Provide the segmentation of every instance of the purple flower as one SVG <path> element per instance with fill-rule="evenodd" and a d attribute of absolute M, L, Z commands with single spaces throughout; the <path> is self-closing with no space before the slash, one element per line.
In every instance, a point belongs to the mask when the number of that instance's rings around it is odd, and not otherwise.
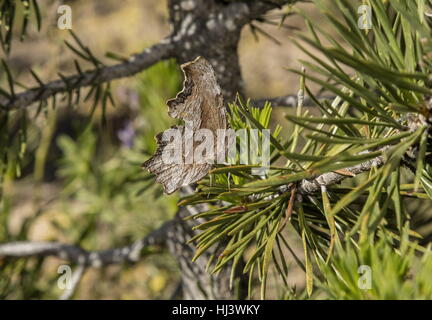
<path fill-rule="evenodd" d="M 132 148 L 134 143 L 134 139 L 136 135 L 136 131 L 133 125 L 132 121 L 129 120 L 124 127 L 117 132 L 117 135 L 123 147 L 131 149 Z"/>

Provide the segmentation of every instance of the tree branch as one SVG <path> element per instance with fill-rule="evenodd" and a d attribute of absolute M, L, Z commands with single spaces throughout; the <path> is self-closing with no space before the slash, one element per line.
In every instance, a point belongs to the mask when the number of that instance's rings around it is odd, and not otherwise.
<path fill-rule="evenodd" d="M 30 89 L 9 98 L 0 95 L 0 105 L 9 110 L 23 108 L 30 106 L 33 102 L 42 101 L 56 94 L 79 89 L 86 86 L 95 85 L 121 78 L 133 75 L 145 69 L 162 60 L 168 59 L 174 55 L 174 48 L 169 37 L 138 54 L 133 55 L 125 62 L 111 66 L 103 67 L 71 76 L 64 79 L 59 79 L 48 83 L 40 87 Z"/>
<path fill-rule="evenodd" d="M 296 181 L 296 186 L 292 183 L 278 187 L 278 192 L 265 198 L 265 200 L 269 200 L 277 198 L 277 197 L 295 187 L 296 189 L 296 193 L 300 195 L 307 195 L 315 193 L 321 190 L 322 187 L 327 187 L 341 182 L 347 178 L 352 178 L 362 173 L 370 171 L 374 167 L 378 168 L 383 166 L 385 164 L 385 160 L 383 156 L 379 156 L 357 165 L 343 169 L 325 173 L 312 179 L 304 179 Z M 248 197 L 251 202 L 255 201 L 262 195 L 253 195 Z M 381 151 L 385 150 L 389 147 L 384 147 Z"/>
<path fill-rule="evenodd" d="M 249 12 L 248 19 L 250 20 L 254 20 L 260 17 L 269 11 L 274 9 L 281 8 L 285 5 L 290 4 L 294 4 L 298 2 L 310 2 L 307 0 L 271 0 L 265 1 L 259 0 L 257 1 L 245 1 L 247 4 L 249 8 L 250 14 Z"/>
<path fill-rule="evenodd" d="M 353 177 L 359 174 L 370 171 L 374 167 L 380 167 L 384 165 L 385 161 L 383 156 L 379 156 L 375 158 L 364 162 L 358 165 L 346 168 L 342 171 L 353 175 L 346 174 L 342 174 L 335 172 L 331 172 L 325 173 L 319 176 L 312 180 L 305 179 L 301 181 L 298 187 L 297 191 L 302 194 L 309 194 L 317 192 L 321 189 L 322 185 L 327 187 L 339 183 L 346 178 Z"/>
<path fill-rule="evenodd" d="M 267 1 L 259 0 L 225 0 L 225 2 L 230 2 L 230 4 L 224 11 L 227 20 L 231 20 L 237 25 L 241 27 L 249 23 L 254 20 L 258 19 L 269 11 L 274 9 L 281 8 L 285 5 L 289 4 L 293 4 L 299 2 L 308 2 L 308 0 L 265 0 Z"/>
<path fill-rule="evenodd" d="M 59 258 L 84 267 L 99 267 L 114 264 L 119 264 L 127 262 L 137 262 L 141 255 L 142 250 L 150 246 L 157 246 L 164 247 L 168 232 L 177 221 L 171 220 L 162 225 L 160 228 L 152 232 L 142 239 L 124 247 L 99 251 L 87 251 L 78 246 L 59 243 L 41 242 L 15 242 L 0 245 L 0 257 L 20 257 L 43 256 L 54 256 Z"/>

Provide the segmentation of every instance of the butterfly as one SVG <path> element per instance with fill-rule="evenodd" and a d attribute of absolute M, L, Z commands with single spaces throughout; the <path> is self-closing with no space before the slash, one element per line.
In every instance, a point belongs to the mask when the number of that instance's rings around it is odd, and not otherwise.
<path fill-rule="evenodd" d="M 183 89 L 175 98 L 167 101 L 169 117 L 185 121 L 185 125 L 177 125 L 155 136 L 158 146 L 156 153 L 141 166 L 156 175 L 156 181 L 162 185 L 166 194 L 171 194 L 180 188 L 194 183 L 206 176 L 213 166 L 214 161 L 196 161 L 197 155 L 202 156 L 201 151 L 205 140 L 207 148 L 206 152 L 207 160 L 219 159 L 225 153 L 225 149 L 220 147 L 216 148 L 215 137 L 222 131 L 228 129 L 227 118 L 227 111 L 225 107 L 222 91 L 217 81 L 214 70 L 209 62 L 204 57 L 198 57 L 193 61 L 180 65 L 184 75 Z"/>

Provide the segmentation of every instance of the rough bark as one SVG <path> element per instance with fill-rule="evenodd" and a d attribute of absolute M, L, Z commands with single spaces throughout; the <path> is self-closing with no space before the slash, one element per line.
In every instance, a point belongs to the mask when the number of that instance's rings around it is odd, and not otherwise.
<path fill-rule="evenodd" d="M 240 14 L 247 10 L 247 6 L 243 3 L 227 5 L 222 2 L 199 0 L 194 1 L 176 0 L 169 0 L 170 22 L 173 30 L 172 43 L 174 47 L 175 56 L 180 64 L 193 60 L 199 56 L 202 56 L 210 62 L 215 70 L 217 79 L 224 93 L 224 97 L 229 101 L 234 99 L 236 94 L 243 92 L 241 72 L 238 57 L 237 50 L 241 29 L 238 19 Z"/>

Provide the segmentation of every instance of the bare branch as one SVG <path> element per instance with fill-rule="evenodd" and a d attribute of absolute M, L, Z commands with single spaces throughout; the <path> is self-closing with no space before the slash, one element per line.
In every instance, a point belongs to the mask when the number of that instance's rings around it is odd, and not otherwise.
<path fill-rule="evenodd" d="M 160 228 L 152 232 L 144 238 L 129 245 L 119 248 L 100 251 L 87 251 L 78 246 L 58 243 L 42 242 L 15 242 L 0 245 L 0 257 L 20 257 L 43 256 L 54 256 L 59 258 L 79 265 L 85 267 L 89 266 L 94 267 L 99 267 L 114 264 L 119 264 L 127 262 L 136 262 L 139 260 L 142 250 L 150 246 L 155 246 L 164 247 L 168 232 L 177 221 L 171 220 L 162 225 Z"/>
<path fill-rule="evenodd" d="M 95 85 L 117 79 L 127 77 L 135 74 L 145 69 L 162 60 L 168 59 L 174 55 L 174 48 L 169 37 L 138 54 L 133 55 L 126 61 L 122 63 L 85 72 L 61 79 L 50 82 L 41 87 L 33 88 L 8 98 L 0 95 L 0 105 L 8 109 L 12 109 L 25 108 L 35 102 L 44 100 L 56 94 L 78 89 L 86 86 Z"/>

